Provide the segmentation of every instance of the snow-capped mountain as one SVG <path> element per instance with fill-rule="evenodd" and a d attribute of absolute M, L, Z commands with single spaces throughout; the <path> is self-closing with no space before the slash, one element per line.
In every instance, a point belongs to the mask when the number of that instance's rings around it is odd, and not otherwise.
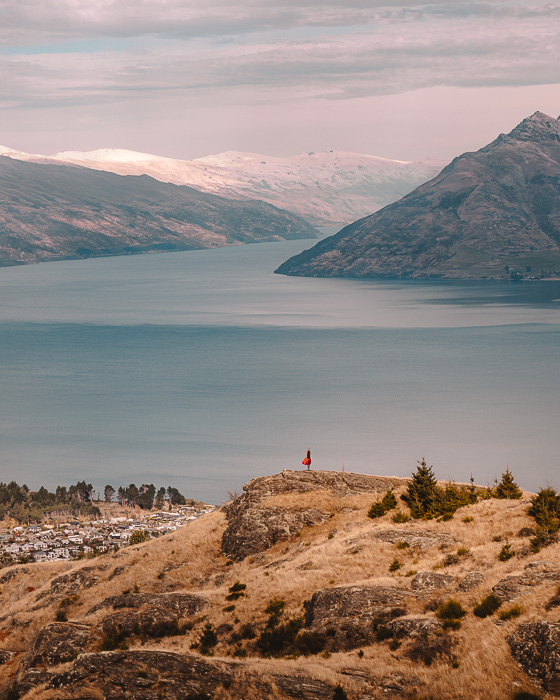
<path fill-rule="evenodd" d="M 71 164 L 123 175 L 148 175 L 160 181 L 193 187 L 202 191 L 236 199 L 259 199 L 302 216 L 315 225 L 337 225 L 344 224 L 371 213 L 398 199 L 437 174 L 446 163 L 440 161 L 428 160 L 416 162 L 392 160 L 369 155 L 335 151 L 304 153 L 284 158 L 232 151 L 188 161 L 157 156 L 128 150 L 107 148 L 88 152 L 66 151 L 50 156 L 31 155 L 0 146 L 0 155 L 33 162 Z"/>

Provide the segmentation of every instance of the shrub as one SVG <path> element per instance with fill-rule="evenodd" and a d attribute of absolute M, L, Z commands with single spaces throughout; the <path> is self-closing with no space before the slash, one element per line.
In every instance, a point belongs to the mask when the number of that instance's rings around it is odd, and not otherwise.
<path fill-rule="evenodd" d="M 411 518 L 405 513 L 399 510 L 391 518 L 392 522 L 397 524 L 409 522 Z"/>
<path fill-rule="evenodd" d="M 235 658 L 246 658 L 247 656 L 247 651 L 242 645 L 238 643 L 235 647 L 231 655 Z"/>
<path fill-rule="evenodd" d="M 512 700 L 542 700 L 542 696 L 528 691 L 516 691 L 512 697 Z"/>
<path fill-rule="evenodd" d="M 560 528 L 560 498 L 555 489 L 551 487 L 541 488 L 537 494 L 531 498 L 531 505 L 528 510 L 528 514 L 535 519 L 537 526 L 537 532 L 534 538 L 530 541 L 533 551 L 538 552 L 541 546 L 545 546 L 552 541 L 551 536 L 555 534 Z"/>
<path fill-rule="evenodd" d="M 384 641 L 393 637 L 394 635 L 393 631 L 385 625 L 379 625 L 375 631 L 375 637 L 378 642 Z"/>
<path fill-rule="evenodd" d="M 459 620 L 466 615 L 467 611 L 462 607 L 461 603 L 453 599 L 449 599 L 448 601 L 440 604 L 436 611 L 436 615 L 439 619 L 446 620 Z"/>
<path fill-rule="evenodd" d="M 394 638 L 393 638 L 389 645 L 389 649 L 392 651 L 396 651 L 401 645 L 401 643 L 396 637 Z"/>
<path fill-rule="evenodd" d="M 395 558 L 391 563 L 389 567 L 389 572 L 394 572 L 398 570 L 402 567 L 402 563 L 397 559 Z"/>
<path fill-rule="evenodd" d="M 502 475 L 501 480 L 496 486 L 494 490 L 494 497 L 498 499 L 520 499 L 522 496 L 522 492 L 517 485 L 511 472 L 508 466 Z"/>
<path fill-rule="evenodd" d="M 284 611 L 285 605 L 285 601 L 280 599 L 272 599 L 268 604 L 264 612 L 270 616 L 267 623 L 267 627 L 273 627 L 277 625 Z"/>
<path fill-rule="evenodd" d="M 221 610 L 224 612 L 232 612 L 234 611 L 236 607 L 235 604 L 230 605 L 226 606 Z"/>
<path fill-rule="evenodd" d="M 192 692 L 188 694 L 185 698 L 185 700 L 212 700 L 212 696 L 202 691 L 198 691 L 200 692 Z"/>
<path fill-rule="evenodd" d="M 499 561 L 504 562 L 508 561 L 510 559 L 515 556 L 515 552 L 513 550 L 511 545 L 506 538 L 506 543 L 502 547 L 498 555 Z"/>
<path fill-rule="evenodd" d="M 502 604 L 502 599 L 493 594 L 490 594 L 474 607 L 473 612 L 475 616 L 483 619 L 495 613 Z"/>
<path fill-rule="evenodd" d="M 145 530 L 135 530 L 131 535 L 128 541 L 129 546 L 139 544 L 147 541 L 151 539 L 149 532 Z"/>
<path fill-rule="evenodd" d="M 126 643 L 126 633 L 113 625 L 105 633 L 102 638 L 100 648 L 101 651 L 112 651 L 118 649 L 127 650 L 128 646 Z"/>
<path fill-rule="evenodd" d="M 348 695 L 340 684 L 338 684 L 335 688 L 333 695 L 333 700 L 348 700 Z"/>
<path fill-rule="evenodd" d="M 382 499 L 373 503 L 368 513 L 368 517 L 375 519 L 384 516 L 389 511 L 395 509 L 397 505 L 397 501 L 392 489 L 388 489 Z"/>
<path fill-rule="evenodd" d="M 409 543 L 406 541 L 398 541 L 395 546 L 396 546 L 397 549 L 402 550 L 410 547 Z"/>
<path fill-rule="evenodd" d="M 300 653 L 306 656 L 318 654 L 324 650 L 326 643 L 326 637 L 324 634 L 316 632 L 301 632 L 296 638 L 294 644 L 296 650 Z"/>
<path fill-rule="evenodd" d="M 462 519 L 463 524 L 464 523 L 470 523 L 474 521 L 474 517 L 470 516 L 467 516 Z"/>
<path fill-rule="evenodd" d="M 499 619 L 505 621 L 519 617 L 524 611 L 523 607 L 519 605 L 515 605 L 508 609 L 500 611 L 499 615 Z"/>
<path fill-rule="evenodd" d="M 464 547 L 460 547 L 459 549 L 458 547 L 457 554 L 459 556 L 465 556 L 469 554 L 470 552 L 470 550 L 468 548 Z"/>
<path fill-rule="evenodd" d="M 231 602 L 245 596 L 246 584 L 241 583 L 236 581 L 229 589 L 229 593 L 226 597 L 226 600 Z"/>
<path fill-rule="evenodd" d="M 292 651 L 296 637 L 301 629 L 303 628 L 304 622 L 302 618 L 293 618 L 270 629 L 265 629 L 258 637 L 256 643 L 259 650 L 264 656 L 280 656 Z"/>
<path fill-rule="evenodd" d="M 218 644 L 218 636 L 211 623 L 207 622 L 204 627 L 198 642 L 198 647 L 201 654 L 209 656 L 213 653 L 213 648 Z"/>

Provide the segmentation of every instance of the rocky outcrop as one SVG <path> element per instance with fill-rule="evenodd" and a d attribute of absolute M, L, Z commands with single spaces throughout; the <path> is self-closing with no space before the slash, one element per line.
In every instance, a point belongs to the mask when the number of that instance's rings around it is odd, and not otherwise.
<path fill-rule="evenodd" d="M 553 582 L 560 581 L 560 569 L 554 564 L 543 562 L 536 565 L 528 565 L 525 569 L 524 574 L 509 576 L 499 581 L 492 589 L 493 593 L 505 601 L 509 601 L 528 593 L 536 586 L 544 585 Z"/>
<path fill-rule="evenodd" d="M 203 659 L 192 655 L 183 655 L 160 651 L 115 651 L 99 653 L 86 653 L 78 657 L 69 671 L 56 674 L 32 673 L 22 678 L 16 686 L 22 693 L 40 683 L 46 683 L 47 689 L 56 689 L 58 700 L 66 700 L 93 687 L 107 700 L 158 700 L 163 697 L 167 700 L 184 700 L 190 697 L 214 697 L 220 689 L 225 689 L 228 697 L 237 700 L 243 699 L 249 686 L 256 688 L 263 697 L 297 698 L 303 700 L 332 700 L 334 689 L 332 685 L 306 676 L 275 674 L 266 679 L 246 669 L 244 664 Z"/>
<path fill-rule="evenodd" d="M 401 542 L 405 542 L 412 548 L 421 550 L 425 550 L 437 545 L 450 546 L 456 544 L 456 540 L 448 534 L 425 530 L 416 530 L 415 529 L 393 529 L 374 531 L 371 536 L 376 539 L 394 544 Z"/>
<path fill-rule="evenodd" d="M 533 274 L 558 277 L 560 269 L 560 121 L 538 112 L 526 119 L 507 135 L 502 134 L 494 142 L 474 153 L 466 153 L 456 158 L 435 178 L 379 212 L 359 220 L 281 265 L 276 272 L 291 275 L 335 277 L 427 278 L 432 277 L 455 278 L 508 277 L 525 276 L 527 267 Z"/>
<path fill-rule="evenodd" d="M 412 595 L 411 591 L 389 587 L 373 586 L 367 587 L 350 586 L 343 587 L 319 589 L 305 605 L 305 623 L 308 628 L 325 633 L 336 642 L 335 648 L 351 648 L 372 642 L 376 627 L 406 613 L 406 599 Z"/>
<path fill-rule="evenodd" d="M 533 622 L 520 625 L 512 635 L 506 639 L 513 657 L 526 673 L 531 677 L 541 682 L 546 691 L 556 694 L 560 693 L 560 623 Z"/>
<path fill-rule="evenodd" d="M 73 596 L 79 594 L 81 590 L 93 587 L 101 579 L 101 573 L 108 567 L 103 566 L 85 566 L 82 568 L 59 576 L 52 580 L 50 586 L 50 590 L 41 592 L 36 599 L 44 601 L 43 605 L 58 600 L 63 597 Z"/>
<path fill-rule="evenodd" d="M 480 572 L 476 571 L 469 571 L 464 577 L 461 581 L 458 586 L 458 590 L 465 592 L 467 592 L 476 588 L 482 584 L 485 579 L 484 575 Z"/>
<path fill-rule="evenodd" d="M 332 514 L 321 509 L 312 507 L 298 507 L 296 498 L 290 506 L 277 507 L 266 502 L 275 496 L 297 495 L 315 491 L 327 491 L 339 498 L 360 493 L 380 493 L 399 483 L 399 479 L 392 479 L 348 473 L 317 471 L 294 471 L 286 470 L 276 475 L 254 479 L 244 486 L 244 493 L 224 508 L 228 523 L 222 539 L 222 548 L 225 554 L 234 560 L 240 560 L 249 555 L 265 551 L 277 543 L 299 532 L 303 527 L 321 524 L 330 518 Z"/>
<path fill-rule="evenodd" d="M 411 582 L 411 589 L 418 592 L 425 592 L 437 590 L 445 588 L 451 585 L 455 582 L 455 576 L 447 575 L 431 571 L 419 571 Z"/>
<path fill-rule="evenodd" d="M 159 608 L 180 617 L 186 617 L 195 614 L 204 608 L 207 604 L 206 599 L 194 594 L 174 593 L 157 594 L 147 593 L 130 593 L 124 595 L 109 597 L 88 611 L 86 615 L 90 615 L 101 609 L 110 607 L 114 610 L 124 609 L 123 608 L 136 610 L 147 607 L 154 608 Z"/>
<path fill-rule="evenodd" d="M 84 650 L 95 636 L 95 633 L 91 626 L 87 625 L 68 622 L 55 622 L 44 627 L 36 639 L 29 665 L 33 667 L 41 665 L 53 666 L 75 659 L 80 652 Z"/>

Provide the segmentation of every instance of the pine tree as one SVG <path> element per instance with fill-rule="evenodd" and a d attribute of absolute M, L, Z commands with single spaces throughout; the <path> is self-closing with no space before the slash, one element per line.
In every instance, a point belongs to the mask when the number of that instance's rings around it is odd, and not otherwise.
<path fill-rule="evenodd" d="M 522 492 L 517 485 L 511 472 L 508 466 L 502 476 L 501 481 L 495 486 L 495 497 L 499 499 L 520 499 L 522 496 Z"/>
<path fill-rule="evenodd" d="M 433 471 L 433 467 L 427 465 L 425 458 L 418 462 L 416 473 L 414 473 L 407 487 L 407 493 L 402 497 L 409 507 L 413 518 L 430 518 L 435 514 L 438 497 L 438 493 L 437 480 Z"/>
<path fill-rule="evenodd" d="M 534 518 L 539 529 L 546 538 L 558 531 L 560 524 L 560 498 L 555 489 L 549 486 L 540 490 L 531 500 L 532 505 L 528 508 L 528 514 Z"/>

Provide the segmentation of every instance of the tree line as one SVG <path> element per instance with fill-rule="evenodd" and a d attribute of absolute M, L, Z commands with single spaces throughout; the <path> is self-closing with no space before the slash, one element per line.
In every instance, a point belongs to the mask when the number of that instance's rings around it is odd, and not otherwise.
<path fill-rule="evenodd" d="M 106 485 L 104 489 L 104 498 L 107 503 L 113 502 L 116 494 L 118 502 L 123 506 L 135 507 L 138 506 L 143 509 L 150 510 L 155 507 L 156 509 L 161 510 L 167 502 L 168 506 L 185 505 L 187 501 L 184 495 L 180 493 L 178 489 L 172 486 L 162 487 L 156 490 L 155 484 L 143 484 L 139 487 L 132 483 L 127 487 L 119 486 L 116 492 L 112 485 Z M 194 506 L 194 500 L 190 503 Z"/>

